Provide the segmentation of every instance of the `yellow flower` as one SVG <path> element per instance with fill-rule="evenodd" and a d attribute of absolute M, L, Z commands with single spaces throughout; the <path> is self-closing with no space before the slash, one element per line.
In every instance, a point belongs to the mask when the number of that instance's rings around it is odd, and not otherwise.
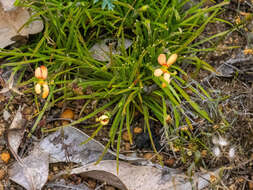
<path fill-rule="evenodd" d="M 41 66 L 36 68 L 35 71 L 35 77 L 38 79 L 46 80 L 48 75 L 48 71 L 46 67 L 43 65 Z"/>
<path fill-rule="evenodd" d="M 49 93 L 49 87 L 46 81 L 42 86 L 43 89 L 42 96 L 43 99 L 47 98 L 47 97 Z"/>
<path fill-rule="evenodd" d="M 42 81 L 38 82 L 35 86 L 35 90 L 36 94 L 41 94 L 42 92 L 42 97 L 43 99 L 47 98 L 47 97 L 49 93 L 49 88 L 48 83 L 44 81 Z"/>
<path fill-rule="evenodd" d="M 107 125 L 109 122 L 109 117 L 107 115 L 103 115 L 99 117 L 98 120 L 102 125 Z"/>

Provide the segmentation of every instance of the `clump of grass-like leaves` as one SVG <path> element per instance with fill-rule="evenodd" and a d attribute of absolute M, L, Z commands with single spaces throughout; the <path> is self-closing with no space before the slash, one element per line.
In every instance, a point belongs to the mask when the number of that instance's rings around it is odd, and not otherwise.
<path fill-rule="evenodd" d="M 50 93 L 33 127 L 34 131 L 48 106 L 54 106 L 58 101 L 85 100 L 89 102 L 96 99 L 100 107 L 69 125 L 74 125 L 93 117 L 106 110 L 109 114 L 111 119 L 109 134 L 110 139 L 106 147 L 113 145 L 117 137 L 117 153 L 119 153 L 122 129 L 126 127 L 130 134 L 131 125 L 135 119 L 135 112 L 143 114 L 146 127 L 151 137 L 149 120 L 158 120 L 166 129 L 167 135 L 186 123 L 189 127 L 194 120 L 192 114 L 212 122 L 208 114 L 187 92 L 185 87 L 191 90 L 193 94 L 203 100 L 212 100 L 208 93 L 198 84 L 192 85 L 185 79 L 189 75 L 180 67 L 184 64 L 193 64 L 198 69 L 202 68 L 212 71 L 211 67 L 197 56 L 199 51 L 206 51 L 199 48 L 201 41 L 196 44 L 192 43 L 203 31 L 206 25 L 214 19 L 224 2 L 211 7 L 203 7 L 203 2 L 187 7 L 188 0 L 147 0 L 127 0 L 113 1 L 114 6 L 113 10 L 102 9 L 101 4 L 90 1 L 75 1 L 66 0 L 62 1 L 46 0 L 43 1 L 33 1 L 23 4 L 38 12 L 33 17 L 39 16 L 43 18 L 45 26 L 43 33 L 36 36 L 28 44 L 17 49 L 0 51 L 0 57 L 8 60 L 7 66 L 14 66 L 14 70 L 27 71 L 31 66 L 34 68 L 42 64 L 48 67 L 50 86 Z M 91 56 L 89 49 L 98 41 L 108 37 L 123 40 L 127 38 L 133 41 L 132 46 L 126 50 L 122 44 L 121 55 L 110 55 L 110 63 L 97 61 Z M 167 70 L 174 74 L 170 83 L 166 87 L 162 87 L 163 79 L 156 78 L 153 74 L 155 69 L 159 67 L 157 59 L 161 53 L 165 53 L 168 58 L 173 52 L 178 55 L 177 62 Z M 84 92 L 88 88 L 92 88 L 92 94 L 78 94 L 70 87 L 73 83 Z M 34 78 L 19 84 L 22 86 L 32 84 L 35 79 Z M 169 123 L 165 120 L 168 116 L 172 117 Z M 26 92 L 34 92 L 32 88 Z"/>

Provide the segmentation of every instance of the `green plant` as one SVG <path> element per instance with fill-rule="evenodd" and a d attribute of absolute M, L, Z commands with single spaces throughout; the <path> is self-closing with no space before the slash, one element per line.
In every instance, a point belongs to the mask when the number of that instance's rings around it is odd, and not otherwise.
<path fill-rule="evenodd" d="M 13 66 L 15 70 L 29 71 L 29 66 L 36 67 L 42 64 L 47 66 L 49 74 L 50 86 L 50 93 L 31 131 L 33 132 L 46 109 L 60 101 L 87 100 L 88 104 L 92 100 L 96 99 L 102 106 L 69 125 L 74 125 L 93 117 L 106 110 L 110 114 L 111 122 L 109 133 L 110 140 L 107 145 L 105 150 L 117 140 L 117 155 L 119 151 L 121 138 L 121 132 L 124 126 L 130 132 L 131 125 L 135 118 L 136 111 L 144 115 L 145 124 L 150 136 L 154 150 L 156 151 L 152 138 L 149 121 L 154 120 L 159 121 L 164 127 L 167 136 L 175 130 L 178 137 L 187 135 L 194 139 L 189 130 L 182 132 L 178 128 L 184 124 L 191 127 L 193 121 L 192 114 L 212 122 L 207 112 L 200 105 L 201 101 L 212 101 L 211 96 L 197 83 L 189 83 L 185 78 L 190 76 L 180 67 L 184 64 L 188 64 L 211 71 L 213 71 L 211 67 L 197 56 L 200 51 L 211 51 L 215 49 L 198 49 L 200 44 L 211 39 L 220 36 L 218 35 L 193 43 L 203 31 L 206 25 L 214 20 L 221 7 L 227 3 L 225 2 L 204 8 L 203 1 L 186 9 L 185 6 L 188 0 L 174 0 L 170 1 L 164 0 L 128 0 L 114 1 L 115 8 L 111 11 L 101 9 L 99 4 L 95 4 L 91 1 L 65 1 L 45 0 L 43 1 L 34 1 L 29 4 L 24 4 L 37 12 L 34 17 L 39 15 L 43 18 L 45 25 L 44 32 L 38 35 L 28 44 L 17 49 L 0 51 L 0 57 L 9 61 L 4 66 Z M 95 60 L 88 50 L 98 41 L 106 37 L 112 37 L 123 41 L 127 38 L 133 41 L 132 46 L 127 50 L 121 47 L 121 55 L 111 55 L 109 64 Z M 157 58 L 160 53 L 166 53 L 168 57 L 173 53 L 178 54 L 177 63 L 172 65 L 168 71 L 173 74 L 171 82 L 164 89 L 162 86 L 163 78 L 157 78 L 153 74 L 158 65 Z M 91 86 L 93 93 L 84 95 L 76 94 L 73 88 L 73 84 L 84 91 Z M 22 82 L 18 86 L 28 86 L 36 81 L 34 77 L 32 79 Z M 191 96 L 185 91 L 186 87 L 192 91 Z M 170 122 L 165 121 L 169 114 L 171 118 Z M 33 92 L 32 86 L 27 92 Z"/>

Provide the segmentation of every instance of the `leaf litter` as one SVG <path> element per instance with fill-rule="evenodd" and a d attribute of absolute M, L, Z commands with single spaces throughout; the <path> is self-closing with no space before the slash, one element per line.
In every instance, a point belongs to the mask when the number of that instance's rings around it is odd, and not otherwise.
<path fill-rule="evenodd" d="M 63 174 L 79 174 L 100 180 L 112 185 L 121 189 L 136 190 L 146 189 L 151 186 L 158 190 L 161 190 L 171 188 L 184 189 L 191 188 L 191 184 L 188 177 L 182 172 L 178 170 L 165 167 L 146 161 L 142 158 L 134 157 L 129 157 L 120 155 L 120 159 L 124 161 L 119 161 L 119 172 L 116 171 L 117 162 L 115 158 L 117 154 L 110 150 L 99 164 L 94 164 L 101 155 L 105 147 L 100 143 L 93 139 L 82 145 L 80 144 L 90 138 L 87 134 L 73 127 L 65 127 L 64 129 L 54 132 L 43 139 L 38 143 L 27 157 L 21 158 L 17 155 L 15 157 L 17 161 L 9 170 L 10 179 L 24 187 L 28 190 L 33 189 L 40 189 L 46 184 L 48 177 L 49 163 L 63 162 L 80 163 L 81 167 L 68 170 L 68 172 Z M 208 174 L 201 174 L 201 177 L 196 177 L 195 181 L 200 189 L 208 185 L 211 174 L 207 173 Z M 10 131 L 8 137 L 12 137 L 14 139 L 9 142 L 13 150 L 14 154 L 17 154 L 17 148 L 23 135 L 23 133 L 19 132 L 14 136 L 10 136 Z M 11 126 L 16 126 L 11 129 L 19 129 L 22 117 L 20 108 L 15 117 Z M 132 164 L 125 162 L 131 160 Z"/>

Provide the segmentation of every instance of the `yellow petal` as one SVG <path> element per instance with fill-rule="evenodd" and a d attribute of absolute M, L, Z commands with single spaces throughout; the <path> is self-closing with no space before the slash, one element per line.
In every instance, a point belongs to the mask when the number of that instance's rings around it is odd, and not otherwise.
<path fill-rule="evenodd" d="M 40 94 L 41 92 L 41 85 L 40 84 L 36 84 L 35 86 L 35 90 L 36 94 Z"/>
<path fill-rule="evenodd" d="M 166 55 L 164 54 L 160 54 L 158 57 L 158 62 L 159 64 L 164 66 L 165 64 L 166 66 Z"/>
<path fill-rule="evenodd" d="M 42 98 L 44 99 L 48 96 L 49 92 L 49 88 L 47 83 L 46 83 L 41 86 L 43 87 Z"/>
<path fill-rule="evenodd" d="M 167 67 L 169 67 L 174 63 L 176 62 L 178 55 L 176 54 L 172 54 L 167 61 Z"/>
<path fill-rule="evenodd" d="M 43 80 L 47 79 L 48 73 L 48 72 L 47 68 L 43 65 L 41 66 L 36 68 L 35 71 L 35 77 L 38 79 L 43 79 Z"/>
<path fill-rule="evenodd" d="M 164 73 L 164 80 L 169 83 L 170 81 L 170 74 L 168 73 Z"/>

